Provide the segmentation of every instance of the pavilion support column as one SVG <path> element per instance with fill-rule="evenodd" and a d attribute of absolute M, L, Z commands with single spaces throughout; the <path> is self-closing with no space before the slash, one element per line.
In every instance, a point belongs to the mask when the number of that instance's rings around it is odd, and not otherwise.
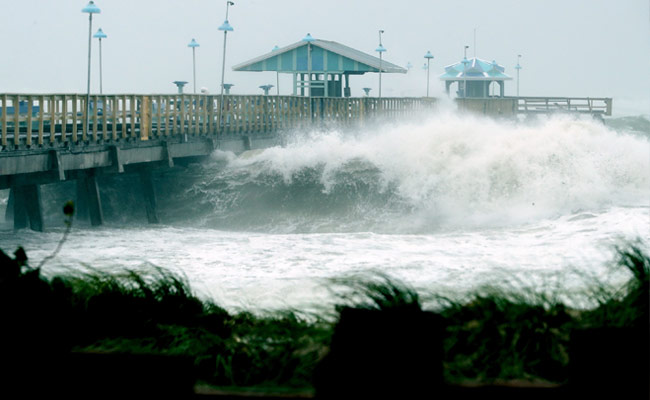
<path fill-rule="evenodd" d="M 329 82 L 330 74 L 326 72 L 324 74 L 324 97 L 329 97 Z"/>
<path fill-rule="evenodd" d="M 349 74 L 345 74 L 345 75 L 341 75 L 341 80 L 343 77 L 344 76 L 345 78 L 345 82 L 344 97 L 351 97 L 351 92 L 349 84 Z"/>
<path fill-rule="evenodd" d="M 504 89 L 505 85 L 503 84 L 506 82 L 502 81 L 499 81 L 500 91 L 500 97 L 504 97 Z"/>
<path fill-rule="evenodd" d="M 147 216 L 148 222 L 152 224 L 158 224 L 159 220 L 157 215 L 157 211 L 155 191 L 152 174 L 151 170 L 147 170 L 140 171 L 140 179 L 142 190 L 143 190 L 144 204 Z"/>
<path fill-rule="evenodd" d="M 14 229 L 19 229 L 26 228 L 29 222 L 29 226 L 33 231 L 43 232 L 44 228 L 42 210 L 40 189 L 40 185 L 24 185 L 20 186 L 15 186 L 11 189 L 14 194 L 13 199 Z"/>
<path fill-rule="evenodd" d="M 297 83 L 298 79 L 297 75 L 298 75 L 297 73 L 293 73 L 293 92 L 292 92 L 295 97 L 297 94 Z"/>
<path fill-rule="evenodd" d="M 305 84 L 304 86 L 305 80 L 305 74 L 301 73 L 300 76 L 301 85 L 300 86 L 300 94 L 301 96 L 305 96 Z"/>

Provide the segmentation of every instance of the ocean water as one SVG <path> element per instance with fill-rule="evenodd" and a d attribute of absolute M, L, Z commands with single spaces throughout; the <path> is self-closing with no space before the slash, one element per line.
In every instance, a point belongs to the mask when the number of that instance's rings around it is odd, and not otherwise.
<path fill-rule="evenodd" d="M 107 224 L 97 230 L 78 223 L 57 257 L 45 265 L 45 274 L 90 267 L 103 270 L 140 269 L 152 264 L 185 274 L 195 291 L 230 309 L 257 311 L 285 309 L 312 310 L 338 302 L 333 279 L 344 280 L 380 272 L 404 281 L 425 294 L 461 297 L 487 286 L 538 292 L 551 292 L 571 299 L 596 281 L 615 286 L 627 280 L 626 274 L 609 269 L 616 245 L 639 239 L 647 249 L 650 242 L 650 123 L 647 117 L 623 117 L 602 123 L 586 118 L 555 117 L 526 122 L 498 121 L 443 112 L 406 123 L 381 125 L 350 133 L 334 129 L 292 133 L 286 146 L 245 153 L 240 156 L 216 151 L 208 162 L 156 177 L 161 225 L 146 225 L 135 177 L 108 177 L 100 182 Z M 63 232 L 59 207 L 75 190 L 70 184 L 43 186 L 43 196 L 46 204 L 48 232 L 12 231 L 8 222 L 0 233 L 0 247 L 7 251 L 24 245 L 34 266 L 54 250 Z"/>

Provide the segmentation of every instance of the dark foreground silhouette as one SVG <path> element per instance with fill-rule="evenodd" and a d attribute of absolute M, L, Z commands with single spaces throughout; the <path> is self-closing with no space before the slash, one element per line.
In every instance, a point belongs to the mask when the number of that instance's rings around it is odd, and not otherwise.
<path fill-rule="evenodd" d="M 601 301 L 599 308 L 572 318 L 563 306 L 548 310 L 540 306 L 521 304 L 496 297 L 477 297 L 472 303 L 452 305 L 438 314 L 423 310 L 416 292 L 387 278 L 364 285 L 367 302 L 340 308 L 337 323 L 301 321 L 294 315 L 266 319 L 246 314 L 232 315 L 191 295 L 185 283 L 167 273 L 152 282 L 134 273 L 122 281 L 103 275 L 45 280 L 38 269 L 30 269 L 25 251 L 18 249 L 13 258 L 0 251 L 0 390 L 2 397 L 19 392 L 20 397 L 55 396 L 94 398 L 123 396 L 148 398 L 158 396 L 181 398 L 208 395 L 194 388 L 197 381 L 228 387 L 257 386 L 299 388 L 299 395 L 321 398 L 473 398 L 489 395 L 501 398 L 648 398 L 649 322 L 648 310 L 650 261 L 639 249 L 622 250 L 620 264 L 632 271 L 633 278 L 625 291 Z M 530 377 L 550 377 L 553 384 L 538 379 L 531 383 Z M 513 382 L 512 366 L 519 366 L 513 377 L 527 382 Z"/>

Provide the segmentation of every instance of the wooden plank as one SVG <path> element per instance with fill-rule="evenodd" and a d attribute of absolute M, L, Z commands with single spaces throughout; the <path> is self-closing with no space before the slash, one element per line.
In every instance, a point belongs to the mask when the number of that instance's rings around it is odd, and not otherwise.
<path fill-rule="evenodd" d="M 3 94 L 2 97 L 2 113 L 1 118 L 2 140 L 2 146 L 7 146 L 7 116 L 8 98 L 7 94 Z"/>
<path fill-rule="evenodd" d="M 112 132 L 112 136 L 111 134 L 112 141 L 116 141 L 118 137 L 117 129 L 118 121 L 118 113 L 119 101 L 117 97 L 115 96 L 111 96 L 111 112 Z"/>
<path fill-rule="evenodd" d="M 151 129 L 151 125 L 150 108 L 151 101 L 149 96 L 143 96 L 141 101 L 140 114 L 140 140 L 143 141 L 149 140 L 150 133 Z"/>
<path fill-rule="evenodd" d="M 50 106 L 50 119 L 49 117 L 50 125 L 50 138 L 49 142 L 54 143 L 56 139 L 56 134 L 57 112 L 57 99 L 54 95 L 49 98 Z"/>
<path fill-rule="evenodd" d="M 19 127 L 20 117 L 20 96 L 16 94 L 13 98 L 14 118 L 14 145 L 20 145 L 20 131 Z"/>
<path fill-rule="evenodd" d="M 157 112 L 156 113 L 156 136 L 158 137 L 162 137 L 162 130 L 161 132 L 162 124 L 162 106 L 163 102 L 162 100 L 163 98 L 160 94 L 156 99 L 157 103 L 156 108 Z"/>
<path fill-rule="evenodd" d="M 101 125 L 102 123 L 102 138 L 105 142 L 110 140 L 110 138 L 108 130 L 108 121 L 109 114 L 108 110 L 110 109 L 108 102 L 108 100 L 106 96 L 101 96 L 102 108 Z"/>
<path fill-rule="evenodd" d="M 186 120 L 186 113 L 187 115 L 186 106 L 186 97 L 183 93 L 179 96 L 180 98 L 180 112 L 181 116 L 180 121 L 180 134 L 184 134 L 187 133 L 186 128 L 185 130 Z"/>
<path fill-rule="evenodd" d="M 203 97 L 202 95 L 203 109 L 202 107 L 203 115 L 203 134 L 206 135 L 209 133 L 208 118 L 208 108 L 209 104 L 208 103 L 209 97 L 205 95 Z"/>
<path fill-rule="evenodd" d="M 28 105 L 27 113 L 26 136 L 26 144 L 29 146 L 33 145 L 32 144 L 32 122 L 33 106 L 33 102 L 34 100 L 32 96 L 28 96 L 27 99 L 27 107 Z"/>
<path fill-rule="evenodd" d="M 130 137 L 135 138 L 137 137 L 136 132 L 136 120 L 138 112 L 137 106 L 138 104 L 137 100 L 135 95 L 131 95 L 133 96 L 130 96 L 130 104 L 129 111 L 131 111 L 127 114 L 130 116 L 130 126 L 131 132 Z"/>
<path fill-rule="evenodd" d="M 171 110 L 170 103 L 171 97 L 169 96 L 165 96 L 164 102 L 165 106 L 165 135 L 168 136 L 172 133 L 171 132 L 172 126 L 170 118 L 170 108 Z"/>
<path fill-rule="evenodd" d="M 127 97 L 125 94 L 122 98 L 122 121 L 121 125 L 122 131 L 122 138 L 125 139 L 128 137 L 128 131 L 127 127 L 128 113 L 127 101 Z"/>
<path fill-rule="evenodd" d="M 75 144 L 78 140 L 77 136 L 78 112 L 78 95 L 74 95 L 72 98 L 72 140 Z"/>
<path fill-rule="evenodd" d="M 66 95 L 63 95 L 61 109 L 61 142 L 65 142 L 67 138 L 67 122 L 68 118 L 67 114 L 68 112 L 68 108 L 67 104 L 68 98 Z"/>
<path fill-rule="evenodd" d="M 39 99 L 39 120 L 38 137 L 37 141 L 39 145 L 42 145 L 44 141 L 44 124 L 46 104 L 46 100 L 44 95 L 41 95 Z"/>
<path fill-rule="evenodd" d="M 98 95 L 93 95 L 91 100 L 93 105 L 92 116 L 92 141 L 96 143 L 98 140 L 98 106 Z"/>
<path fill-rule="evenodd" d="M 181 97 L 180 95 L 175 95 L 174 98 L 173 106 L 174 108 L 173 113 L 174 111 L 174 118 L 172 128 L 172 135 L 179 133 L 180 125 L 180 106 L 179 102 Z"/>
<path fill-rule="evenodd" d="M 192 98 L 193 98 L 192 103 L 192 110 L 193 130 L 193 134 L 197 137 L 199 133 L 200 115 L 200 105 L 198 95 L 193 95 Z"/>

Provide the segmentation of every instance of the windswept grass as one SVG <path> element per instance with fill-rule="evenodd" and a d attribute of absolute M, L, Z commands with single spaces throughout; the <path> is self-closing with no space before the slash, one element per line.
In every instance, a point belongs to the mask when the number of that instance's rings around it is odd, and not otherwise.
<path fill-rule="evenodd" d="M 16 328 L 3 331 L 1 339 L 4 346 L 27 346 L 40 339 L 40 350 L 47 348 L 162 354 L 189 356 L 193 360 L 196 378 L 211 385 L 223 387 L 292 388 L 298 390 L 311 390 L 315 368 L 327 353 L 336 323 L 326 315 L 303 315 L 291 311 L 262 316 L 244 312 L 233 314 L 210 302 L 198 298 L 183 276 L 158 268 L 110 274 L 94 270 L 58 276 L 48 280 L 40 276 L 38 269 L 29 269 L 25 252 L 17 251 L 14 258 L 1 254 L 0 296 L 6 311 L 3 315 L 3 326 Z M 647 327 L 650 278 L 650 260 L 639 243 L 617 249 L 616 267 L 630 272 L 630 281 L 622 288 L 595 290 L 598 307 L 587 310 L 572 310 L 556 299 L 522 293 L 485 290 L 462 301 L 443 300 L 444 306 L 438 311 L 444 324 L 443 355 L 445 381 L 452 383 L 470 380 L 484 382 L 514 379 L 529 379 L 565 382 L 570 361 L 568 348 L 571 330 L 588 327 Z M 368 277 L 339 279 L 331 283 L 348 288 L 341 296 L 339 310 L 348 307 L 380 311 L 421 312 L 423 307 L 420 294 L 406 284 L 383 274 Z"/>

